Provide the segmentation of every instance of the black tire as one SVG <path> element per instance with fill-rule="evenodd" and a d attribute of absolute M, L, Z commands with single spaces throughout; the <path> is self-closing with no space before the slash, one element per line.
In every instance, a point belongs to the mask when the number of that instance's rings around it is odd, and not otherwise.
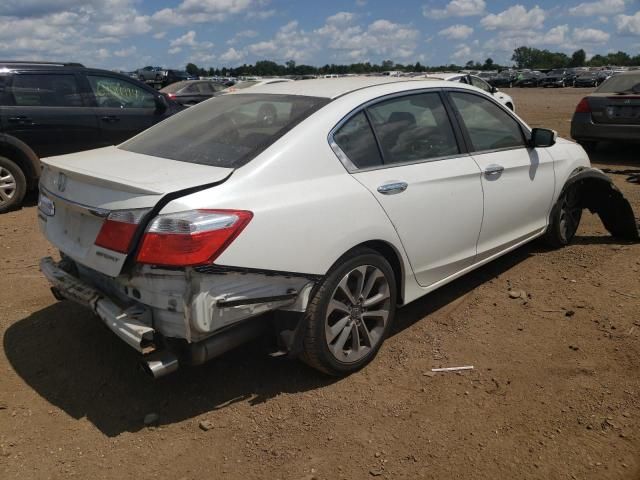
<path fill-rule="evenodd" d="M 27 183 L 25 175 L 19 166 L 8 158 L 0 156 L 0 186 L 2 193 L 0 193 L 0 214 L 15 209 L 21 205 L 27 190 Z M 1 174 L 4 169 L 13 179 L 11 183 L 14 187 L 8 187 L 9 180 L 5 183 L 2 179 L 5 175 Z"/>
<path fill-rule="evenodd" d="M 579 191 L 575 188 L 569 186 L 561 195 L 551 211 L 548 227 L 544 239 L 546 244 L 553 248 L 560 248 L 566 246 L 572 241 L 579 226 L 582 214 L 582 209 L 580 205 Z"/>
<path fill-rule="evenodd" d="M 389 262 L 376 251 L 366 248 L 359 248 L 343 256 L 332 268 L 324 279 L 315 289 L 305 315 L 306 329 L 303 345 L 303 353 L 301 359 L 310 366 L 332 376 L 345 376 L 357 371 L 373 360 L 389 332 L 394 320 L 397 295 L 394 272 Z M 371 339 L 371 335 L 377 329 L 375 346 L 367 347 L 363 346 L 363 356 L 355 361 L 339 361 L 330 349 L 326 328 L 330 328 L 330 318 L 336 310 L 329 311 L 329 303 L 335 299 L 340 283 L 358 268 L 363 266 L 370 272 L 382 272 L 388 291 L 381 289 L 384 285 L 380 276 L 380 292 L 388 292 L 388 300 L 384 300 L 386 307 L 388 304 L 388 315 L 385 325 L 369 329 L 362 316 L 357 326 L 352 309 L 349 313 L 339 313 L 338 317 L 343 316 L 342 320 L 336 321 L 334 325 L 346 320 L 351 323 L 340 331 L 352 330 L 349 337 L 345 337 L 345 345 L 350 340 L 355 343 L 353 330 L 358 332 L 356 336 L 358 342 L 365 339 L 363 328 L 368 332 L 367 337 Z M 366 276 L 362 276 L 364 284 Z M 361 305 L 361 310 L 366 311 Z"/>

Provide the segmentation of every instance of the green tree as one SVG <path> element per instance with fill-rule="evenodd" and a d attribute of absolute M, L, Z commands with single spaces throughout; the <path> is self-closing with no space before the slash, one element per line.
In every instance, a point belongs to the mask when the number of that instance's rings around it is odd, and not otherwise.
<path fill-rule="evenodd" d="M 198 75 L 200 71 L 200 68 L 196 65 L 192 63 L 188 63 L 186 66 L 186 72 L 190 75 Z"/>
<path fill-rule="evenodd" d="M 586 63 L 586 53 L 583 49 L 579 49 L 572 54 L 571 59 L 569 65 L 571 67 L 580 67 L 585 65 Z"/>

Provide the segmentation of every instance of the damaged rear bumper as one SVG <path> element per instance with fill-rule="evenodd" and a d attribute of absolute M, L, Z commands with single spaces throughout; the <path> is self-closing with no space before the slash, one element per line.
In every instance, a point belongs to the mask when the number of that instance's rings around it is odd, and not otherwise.
<path fill-rule="evenodd" d="M 151 326 L 151 312 L 143 305 L 139 304 L 119 305 L 112 300 L 106 297 L 100 292 L 60 268 L 51 257 L 44 257 L 40 263 L 40 269 L 51 284 L 56 296 L 71 300 L 94 311 L 110 330 L 131 347 L 144 354 L 153 352 L 156 348 L 154 344 L 155 331 Z"/>

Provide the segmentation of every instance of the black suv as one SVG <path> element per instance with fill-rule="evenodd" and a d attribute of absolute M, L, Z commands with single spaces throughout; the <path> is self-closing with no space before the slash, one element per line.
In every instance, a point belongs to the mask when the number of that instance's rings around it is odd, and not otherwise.
<path fill-rule="evenodd" d="M 180 107 L 152 88 L 124 75 L 110 71 L 87 68 L 75 63 L 0 62 L 0 214 L 20 205 L 27 191 L 36 188 L 40 172 L 40 158 L 118 144 L 178 111 Z"/>

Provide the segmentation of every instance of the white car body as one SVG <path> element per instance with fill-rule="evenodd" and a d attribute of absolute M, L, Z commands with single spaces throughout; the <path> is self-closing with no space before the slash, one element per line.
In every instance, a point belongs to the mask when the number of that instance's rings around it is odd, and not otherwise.
<path fill-rule="evenodd" d="M 70 298 L 90 306 L 117 335 L 142 353 L 160 349 L 157 336 L 199 345 L 241 321 L 271 310 L 304 313 L 316 286 L 344 254 L 363 244 L 381 248 L 398 262 L 398 304 L 406 304 L 545 233 L 551 210 L 571 174 L 590 166 L 586 152 L 576 143 L 560 139 L 548 148 L 521 147 L 481 152 L 468 151 L 437 161 L 418 161 L 358 170 L 335 143 L 332 132 L 358 108 L 375 100 L 420 92 L 463 92 L 494 101 L 481 90 L 462 84 L 430 80 L 373 79 L 369 77 L 277 83 L 236 92 L 227 97 L 259 94 L 323 97 L 327 103 L 281 136 L 244 166 L 235 169 L 196 164 L 136 153 L 113 147 L 46 159 L 41 181 L 40 224 L 45 236 L 74 264 L 72 275 L 47 258 L 41 267 L 61 297 Z M 249 211 L 254 217 L 211 264 L 182 268 L 167 268 L 136 264 L 135 253 L 118 253 L 94 244 L 109 212 L 155 207 L 152 216 L 203 209 Z M 189 124 L 190 114 L 216 108 L 217 98 L 173 116 L 174 125 Z M 406 186 L 400 195 L 379 194 L 379 188 L 399 182 Z M 532 134 L 524 122 L 513 113 L 497 105 L 517 123 L 526 137 Z M 156 126 L 133 139 L 141 138 L 161 126 Z"/>
<path fill-rule="evenodd" d="M 513 111 L 515 111 L 515 104 L 512 97 L 503 92 L 498 89 L 494 89 L 490 84 L 483 79 L 475 75 L 463 73 L 454 73 L 452 74 L 438 74 L 428 75 L 428 78 L 439 79 L 454 82 L 469 84 L 479 88 Z"/>

